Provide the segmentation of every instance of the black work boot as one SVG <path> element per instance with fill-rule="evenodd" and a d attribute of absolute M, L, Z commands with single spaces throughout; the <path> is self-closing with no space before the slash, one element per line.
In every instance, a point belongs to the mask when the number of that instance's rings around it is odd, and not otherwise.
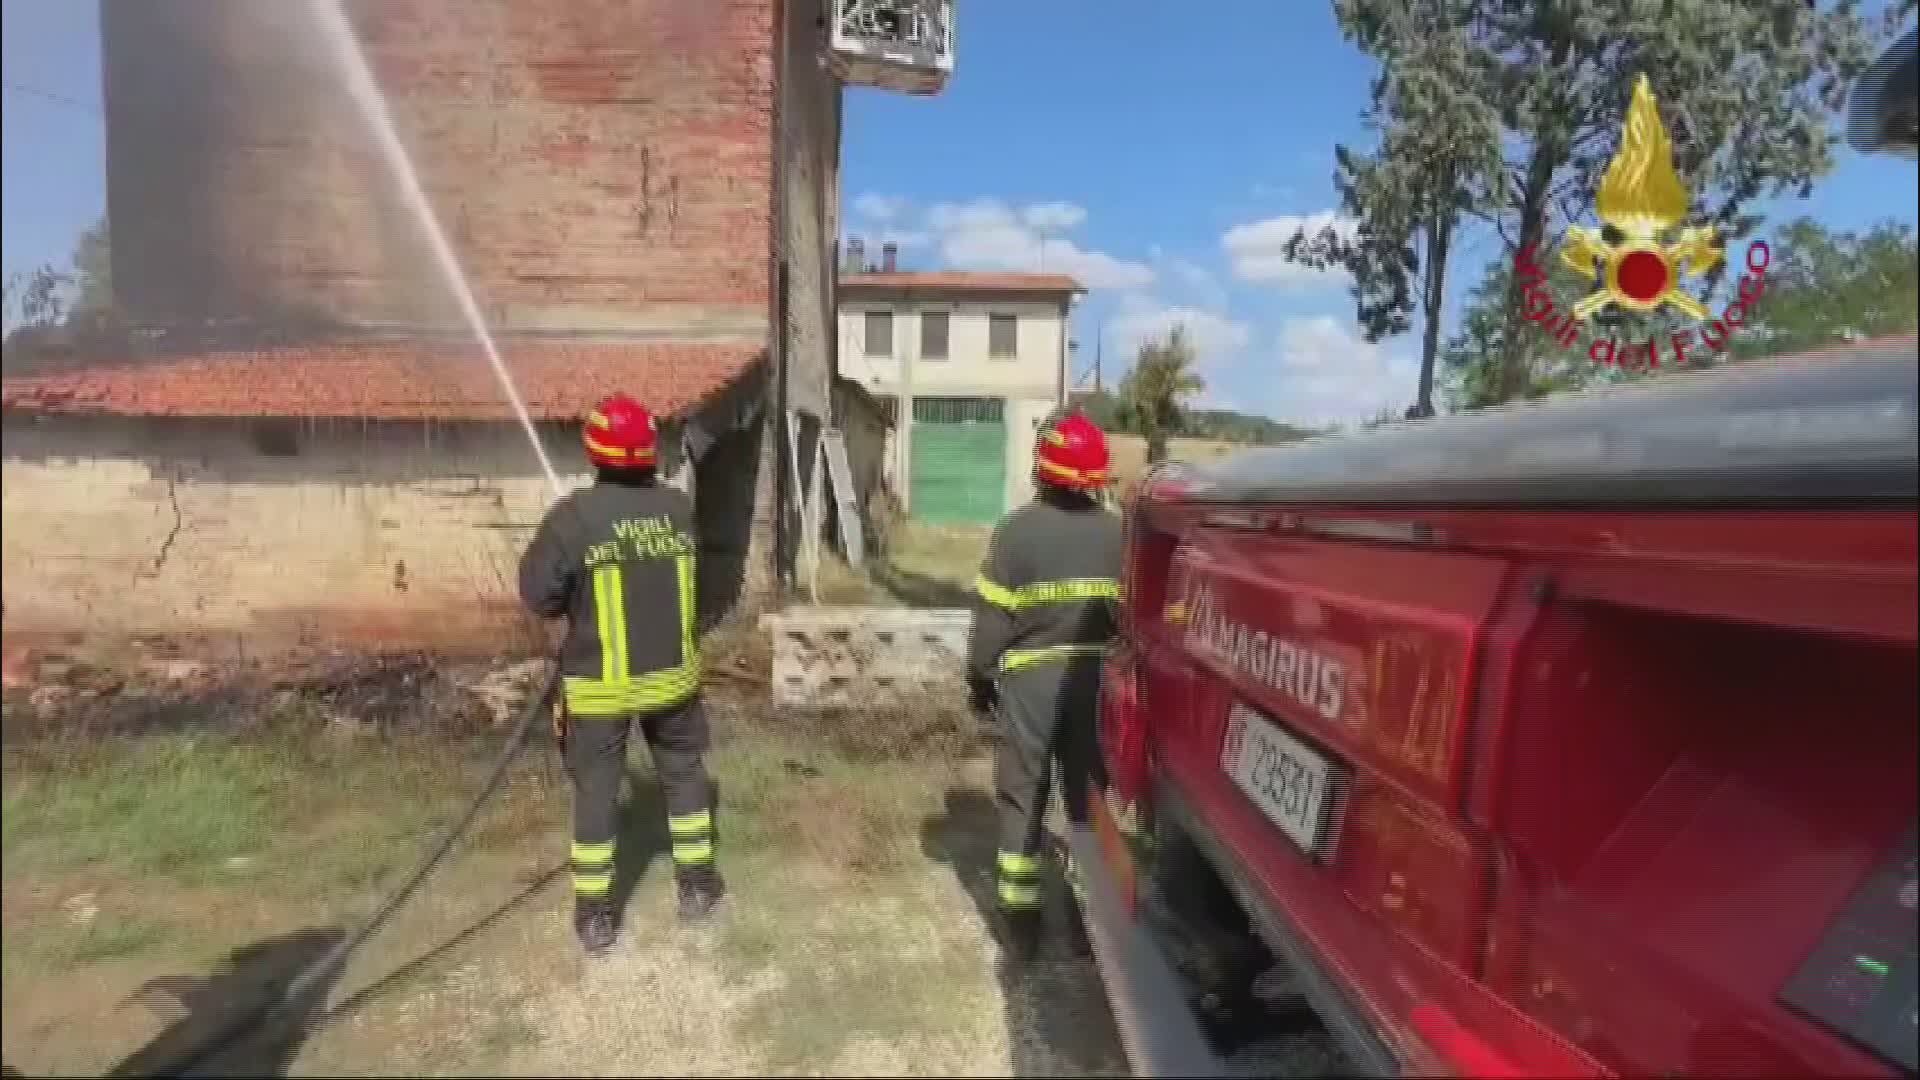
<path fill-rule="evenodd" d="M 676 876 L 679 920 L 684 924 L 698 923 L 709 917 L 725 895 L 725 884 L 717 869 L 710 866 L 683 869 Z"/>
<path fill-rule="evenodd" d="M 584 951 L 591 955 L 597 955 L 603 953 L 613 946 L 617 938 L 617 930 L 611 901 L 605 897 L 577 896 L 574 917 L 574 928 Z"/>
<path fill-rule="evenodd" d="M 1025 964 L 1037 958 L 1043 930 L 1042 910 L 1036 908 L 1030 909 L 1002 909 L 997 920 L 1000 933 L 1000 943 L 1007 959 L 1016 963 Z"/>

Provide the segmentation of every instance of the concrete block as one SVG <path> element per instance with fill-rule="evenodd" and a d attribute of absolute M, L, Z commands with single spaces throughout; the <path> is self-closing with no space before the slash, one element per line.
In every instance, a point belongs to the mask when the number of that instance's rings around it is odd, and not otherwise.
<path fill-rule="evenodd" d="M 971 617 L 966 610 L 857 607 L 806 607 L 762 616 L 761 627 L 772 636 L 772 695 L 775 705 L 829 708 L 867 707 L 898 708 L 962 693 L 964 667 Z"/>

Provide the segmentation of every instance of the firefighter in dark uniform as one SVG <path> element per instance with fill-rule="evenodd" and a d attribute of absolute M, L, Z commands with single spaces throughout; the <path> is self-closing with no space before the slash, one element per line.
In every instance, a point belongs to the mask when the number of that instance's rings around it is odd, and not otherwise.
<path fill-rule="evenodd" d="M 1096 721 L 1102 655 L 1116 630 L 1123 537 L 1118 519 L 1102 507 L 1097 496 L 1107 482 L 1110 457 L 1104 433 L 1078 412 L 1044 426 L 1036 446 L 1036 497 L 998 525 L 977 582 L 968 671 L 975 709 L 996 712 L 1001 730 L 994 770 L 1000 830 L 996 877 L 1003 940 L 1015 959 L 1031 959 L 1039 945 L 1042 905 L 1041 841 L 1054 764 L 1058 761 L 1067 816 L 1075 825 L 1087 822 L 1089 781 L 1097 766 Z"/>
<path fill-rule="evenodd" d="M 630 726 L 639 723 L 662 782 L 682 920 L 706 917 L 725 892 L 715 864 L 712 786 L 702 761 L 710 733 L 700 694 L 701 676 L 696 630 L 695 531 L 691 501 L 681 492 L 657 484 L 657 438 L 654 420 L 645 408 L 625 395 L 614 395 L 589 414 L 583 433 L 587 455 L 598 473 L 595 484 L 564 496 L 547 514 L 520 564 L 520 590 L 525 605 L 542 617 L 569 617 L 561 654 L 565 756 L 575 789 L 572 858 L 576 932 L 588 953 L 602 952 L 615 942 L 618 922 L 610 894 L 615 858 L 617 810 Z"/>

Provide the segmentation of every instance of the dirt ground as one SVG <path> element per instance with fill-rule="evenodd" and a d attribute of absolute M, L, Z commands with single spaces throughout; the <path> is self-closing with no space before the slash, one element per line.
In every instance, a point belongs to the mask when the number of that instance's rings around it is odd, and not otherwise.
<path fill-rule="evenodd" d="M 1038 965 L 1008 972 L 987 933 L 993 827 L 982 739 L 956 719 L 777 718 L 754 702 L 752 654 L 713 662 L 722 861 L 732 896 L 712 924 L 691 932 L 675 925 L 659 798 L 643 750 L 636 752 L 617 889 L 626 897 L 623 941 L 609 956 L 584 961 L 572 941 L 564 866 L 568 793 L 549 740 L 535 742 L 461 848 L 412 903 L 362 949 L 317 1007 L 195 1065 L 197 1075 L 1124 1075 L 1125 1068 L 1093 963 L 1072 945 L 1064 890 L 1055 888 L 1057 934 Z M 135 1075 L 169 1066 L 357 927 L 475 790 L 535 672 L 528 664 L 452 665 L 423 656 L 337 662 L 274 677 L 223 681 L 183 663 L 135 669 L 66 657 L 10 683 L 4 699 L 4 977 L 0 1055 L 27 1075 Z"/>

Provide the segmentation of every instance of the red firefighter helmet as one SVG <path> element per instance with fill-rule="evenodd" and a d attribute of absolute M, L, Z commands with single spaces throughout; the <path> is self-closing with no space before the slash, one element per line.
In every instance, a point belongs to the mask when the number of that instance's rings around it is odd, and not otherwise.
<path fill-rule="evenodd" d="M 1077 411 L 1067 415 L 1041 431 L 1036 449 L 1035 473 L 1040 480 L 1056 486 L 1084 492 L 1097 491 L 1108 483 L 1110 455 L 1106 437 L 1099 427 Z"/>
<path fill-rule="evenodd" d="M 589 460 L 597 466 L 613 468 L 649 468 L 657 465 L 657 437 L 654 419 L 646 408 L 624 393 L 617 393 L 605 399 L 587 416 L 582 435 Z"/>

